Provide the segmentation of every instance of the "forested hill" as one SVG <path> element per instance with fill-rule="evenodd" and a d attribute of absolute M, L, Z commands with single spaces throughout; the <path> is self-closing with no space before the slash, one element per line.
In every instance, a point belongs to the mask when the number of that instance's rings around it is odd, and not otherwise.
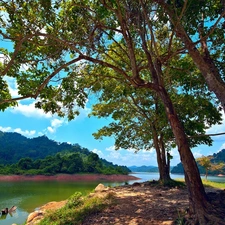
<path fill-rule="evenodd" d="M 138 166 L 140 167 L 134 166 L 129 167 L 129 169 L 133 172 L 158 172 L 158 170 L 159 172 L 158 167 L 154 166 L 146 166 L 142 165 L 144 166 Z"/>
<path fill-rule="evenodd" d="M 207 157 L 210 157 L 211 159 L 210 158 L 211 163 L 217 164 L 218 163 L 225 163 L 225 149 L 222 150 L 217 153 L 215 153 L 212 155 Z M 171 171 L 171 173 L 174 173 L 183 174 L 184 172 L 183 168 L 182 163 L 180 163 L 174 167 L 173 168 Z M 211 175 L 216 175 L 221 174 L 219 173 L 225 174 L 225 168 L 221 169 L 223 170 L 212 170 L 214 171 L 209 170 L 208 174 Z M 201 174 L 205 174 L 205 169 L 197 162 L 198 167 Z"/>
<path fill-rule="evenodd" d="M 78 152 L 86 155 L 90 154 L 90 150 L 83 148 L 77 144 L 72 145 L 67 143 L 59 143 L 55 141 L 51 140 L 46 136 L 42 136 L 34 138 L 27 138 L 18 133 L 4 132 L 0 132 L 0 164 L 10 164 L 15 163 L 22 158 L 29 157 L 33 159 L 39 159 L 44 158 L 49 155 L 53 155 L 59 152 L 66 151 L 74 152 Z"/>
<path fill-rule="evenodd" d="M 93 173 L 116 174 L 126 174 L 131 171 L 125 166 L 119 166 L 105 160 L 99 158 L 97 154 L 91 152 L 87 149 L 82 147 L 78 144 L 59 143 L 49 139 L 45 136 L 34 138 L 27 138 L 17 133 L 3 132 L 0 131 L 0 174 L 45 174 L 68 173 Z"/>

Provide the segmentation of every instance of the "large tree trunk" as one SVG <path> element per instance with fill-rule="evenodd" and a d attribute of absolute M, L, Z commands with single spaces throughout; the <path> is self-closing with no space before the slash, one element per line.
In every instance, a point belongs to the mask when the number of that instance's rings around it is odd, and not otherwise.
<path fill-rule="evenodd" d="M 166 184 L 171 181 L 170 172 L 170 163 L 169 163 L 170 161 L 166 159 L 167 157 L 166 158 L 166 153 L 165 146 L 163 140 L 163 134 L 161 134 L 159 139 L 159 143 L 161 151 L 161 159 L 163 166 L 161 173 L 162 173 L 163 181 Z"/>
<path fill-rule="evenodd" d="M 174 27 L 176 33 L 179 38 L 181 39 L 189 53 L 195 64 L 201 72 L 205 80 L 210 91 L 214 92 L 216 96 L 221 103 L 221 105 L 225 114 L 225 83 L 222 79 L 219 71 L 211 57 L 208 51 L 206 42 L 203 40 L 201 40 L 202 46 L 202 50 L 203 54 L 201 54 L 199 50 L 198 50 L 193 42 L 190 38 L 186 31 L 181 23 L 181 21 L 177 16 L 176 12 L 163 0 L 153 0 L 157 3 L 162 6 L 167 14 L 170 18 L 170 20 Z"/>
<path fill-rule="evenodd" d="M 195 214 L 200 224 L 207 224 L 206 212 L 209 206 L 208 200 L 205 191 L 199 172 L 196 162 L 190 149 L 186 135 L 177 115 L 175 111 L 172 103 L 169 96 L 164 88 L 160 87 L 158 92 L 162 100 L 166 110 L 167 116 L 177 143 L 179 154 L 180 152 L 180 158 L 184 168 L 185 174 L 185 180 L 187 185 L 189 197 L 190 205 L 190 212 Z"/>
<path fill-rule="evenodd" d="M 221 105 L 225 113 L 225 84 L 221 77 L 218 69 L 210 56 L 206 45 L 205 44 L 202 50 L 203 50 L 203 52 L 202 56 L 197 48 L 195 48 L 194 44 L 188 36 L 185 31 L 181 26 L 178 26 L 176 30 L 177 36 L 184 42 L 185 46 L 187 49 L 195 64 L 201 72 L 205 80 L 210 91 L 213 91 L 218 99 L 221 103 Z"/>
<path fill-rule="evenodd" d="M 160 146 L 160 142 L 158 138 L 158 134 L 154 125 L 152 126 L 153 134 L 153 140 L 154 146 L 156 150 L 157 157 L 157 161 L 159 170 L 159 180 L 163 185 L 167 185 L 171 180 L 170 173 L 170 169 L 168 167 L 166 160 L 165 149 L 163 150 Z"/>

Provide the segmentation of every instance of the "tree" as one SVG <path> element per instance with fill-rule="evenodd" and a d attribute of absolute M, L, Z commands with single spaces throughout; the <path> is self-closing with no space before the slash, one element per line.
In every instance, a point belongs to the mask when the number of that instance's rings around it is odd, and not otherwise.
<path fill-rule="evenodd" d="M 208 157 L 203 156 L 199 158 L 198 157 L 197 162 L 199 162 L 199 163 L 203 168 L 204 166 L 205 172 L 205 178 L 207 179 L 209 169 L 210 171 L 211 165 L 210 158 Z"/>
<path fill-rule="evenodd" d="M 91 153 L 92 154 L 88 155 L 87 160 L 85 164 L 86 167 L 86 171 L 92 173 L 97 173 L 101 172 L 102 164 L 100 161 L 99 156 L 95 153 L 91 152 Z"/>
<path fill-rule="evenodd" d="M 203 156 L 201 157 L 200 157 L 196 159 L 199 164 L 205 169 L 205 177 L 207 180 L 208 174 L 208 173 L 211 169 L 211 171 L 222 170 L 225 166 L 225 164 L 221 162 L 222 163 L 212 163 L 212 161 L 210 160 L 214 159 L 210 156 Z"/>
<path fill-rule="evenodd" d="M 221 103 L 221 106 L 225 113 L 225 84 L 224 80 L 225 76 L 224 63 L 224 54 L 225 46 L 224 42 L 225 12 L 225 1 L 213 1 L 209 0 L 203 1 L 174 1 L 154 0 L 152 1 L 158 4 L 161 11 L 159 17 L 165 20 L 168 18 L 172 29 L 176 36 L 180 38 L 184 44 L 183 49 L 187 49 L 194 62 L 201 72 L 205 79 L 210 91 L 214 92 Z M 143 6 L 144 2 L 145 1 L 141 1 Z"/>
<path fill-rule="evenodd" d="M 154 93 L 149 94 L 149 90 L 134 88 L 121 84 L 119 76 L 109 71 L 107 77 L 101 79 L 101 85 L 99 85 L 98 80 L 94 75 L 96 73 L 106 73 L 106 69 L 103 71 L 95 65 L 92 69 L 88 66 L 87 71 L 82 71 L 83 74 L 88 73 L 89 75 L 93 72 L 93 76 L 82 80 L 81 87 L 87 87 L 93 93 L 97 93 L 99 103 L 94 105 L 92 115 L 99 117 L 110 117 L 115 121 L 104 127 L 93 135 L 97 138 L 101 138 L 104 136 L 114 136 L 116 149 L 123 148 L 127 149 L 131 148 L 137 151 L 143 149 L 149 150 L 153 145 L 157 154 L 157 159 L 160 176 L 160 181 L 165 184 L 170 181 L 170 170 L 169 165 L 170 159 L 169 148 L 175 144 L 171 141 L 172 134 L 169 128 L 162 105 L 157 97 Z M 203 134 L 208 127 L 215 123 L 219 122 L 220 118 L 220 114 L 211 102 L 213 100 L 206 90 L 200 79 L 200 74 L 196 70 L 195 83 L 191 83 L 190 77 L 186 76 L 185 82 L 177 75 L 175 62 L 172 67 L 166 76 L 175 80 L 179 88 L 171 84 L 168 85 L 174 99 L 176 109 L 182 121 L 186 133 L 190 136 L 195 135 L 199 133 Z M 210 145 L 212 140 L 206 136 L 201 138 L 189 139 L 190 146 L 196 146 L 204 143 Z M 180 63 L 188 65 L 189 70 L 182 71 L 183 73 L 193 73 L 193 64 L 186 60 L 176 58 L 176 64 Z M 112 54 L 110 56 L 115 59 L 117 56 Z M 192 91 L 198 87 L 198 91 Z M 193 112 L 193 108 L 199 109 Z M 115 52 L 116 46 L 113 46 Z M 185 90 L 180 92 L 181 88 Z"/>
<path fill-rule="evenodd" d="M 87 92 L 76 87 L 76 80 L 81 80 L 83 76 L 80 72 L 83 66 L 96 64 L 109 69 L 121 75 L 121 83 L 153 92 L 157 95 L 165 108 L 165 112 L 172 130 L 184 168 L 190 203 L 190 211 L 196 215 L 196 223 L 205 224 L 211 221 L 220 221 L 224 214 L 220 211 L 216 212 L 212 210 L 203 186 L 196 163 L 190 148 L 189 142 L 182 123 L 177 114 L 171 97 L 167 89 L 165 76 L 168 62 L 176 58 L 176 54 L 185 54 L 185 49 L 173 38 L 175 31 L 177 36 L 185 34 L 180 23 L 172 19 L 177 15 L 183 16 L 177 13 L 175 8 L 162 0 L 148 1 L 106 1 L 102 0 L 90 2 L 85 0 L 62 1 L 58 0 L 53 2 L 35 1 L 24 2 L 19 0 L 7 1 L 2 0 L 0 9 L 5 11 L 0 21 L 2 28 L 0 32 L 3 39 L 11 41 L 14 45 L 14 52 L 0 51 L 7 59 L 1 66 L 1 74 L 16 78 L 20 96 L 7 100 L 7 96 L 1 95 L 1 106 L 4 110 L 5 104 L 28 98 L 37 98 L 36 107 L 42 108 L 47 112 L 57 113 L 61 116 L 67 115 L 69 119 L 73 119 L 78 113 L 77 106 L 84 106 L 87 98 Z M 214 78 L 216 73 L 211 59 L 206 52 L 204 61 L 199 51 L 195 50 L 186 36 L 182 41 L 188 46 L 189 53 L 199 67 L 203 75 Z M 114 60 L 108 55 L 110 51 L 115 51 L 118 57 Z M 165 31 L 163 36 L 158 36 L 156 31 L 164 27 Z M 119 52 L 110 47 L 113 42 L 119 48 Z M 170 26 L 164 26 L 168 19 L 168 15 L 172 22 Z M 107 72 L 102 74 L 96 74 L 99 78 L 107 76 Z M 22 65 L 26 65 L 27 70 L 21 70 Z M 221 95 L 225 92 L 218 88 Z M 196 62 L 199 55 L 200 63 Z M 114 63 L 108 63 L 110 58 Z M 161 51 L 163 45 L 165 51 Z M 224 100 L 217 94 L 218 98 Z"/>
<path fill-rule="evenodd" d="M 20 159 L 17 165 L 18 168 L 22 170 L 28 170 L 32 168 L 33 166 L 33 160 L 31 158 L 27 157 L 28 158 L 24 158 Z"/>

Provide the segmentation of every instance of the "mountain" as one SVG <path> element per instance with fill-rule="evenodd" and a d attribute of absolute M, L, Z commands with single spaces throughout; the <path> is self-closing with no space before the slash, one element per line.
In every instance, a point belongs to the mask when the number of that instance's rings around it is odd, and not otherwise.
<path fill-rule="evenodd" d="M 135 166 L 127 167 L 133 172 L 158 172 L 158 167 L 154 166 L 144 166 L 144 165 L 139 167 Z"/>
<path fill-rule="evenodd" d="M 211 157 L 210 161 L 213 163 L 225 163 L 225 149 L 224 149 L 219 152 L 209 156 L 207 157 Z M 171 173 L 182 174 L 184 174 L 184 172 L 183 168 L 182 163 L 177 164 L 174 168 L 173 166 L 173 169 L 171 171 Z M 214 170 L 216 171 L 211 171 L 209 170 L 208 174 L 211 175 L 217 175 L 221 173 L 225 174 L 225 168 L 223 168 L 223 170 L 218 171 Z M 205 174 L 205 170 L 204 167 L 203 167 L 197 163 L 199 170 L 200 174 Z"/>
<path fill-rule="evenodd" d="M 45 136 L 33 138 L 27 138 L 18 133 L 4 132 L 0 132 L 0 174 L 16 174 L 35 175 L 40 174 L 51 175 L 59 173 L 92 173 L 115 174 L 127 174 L 131 171 L 125 166 L 119 166 L 100 158 L 97 154 L 91 152 L 87 149 L 82 147 L 78 144 L 59 143 L 49 139 Z"/>
<path fill-rule="evenodd" d="M 54 155 L 59 152 L 66 151 L 77 152 L 87 155 L 91 154 L 90 153 L 89 149 L 83 148 L 77 144 L 72 145 L 65 142 L 61 143 L 51 140 L 46 136 L 42 136 L 34 138 L 28 138 L 18 133 L 12 132 L 0 132 L 0 164 L 10 164 L 18 162 L 22 158 L 29 157 L 33 159 L 33 160 L 38 159 L 42 159 L 49 155 Z"/>

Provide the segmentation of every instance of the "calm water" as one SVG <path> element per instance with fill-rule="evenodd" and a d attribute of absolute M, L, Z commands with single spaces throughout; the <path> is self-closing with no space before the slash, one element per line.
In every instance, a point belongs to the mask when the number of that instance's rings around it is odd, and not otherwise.
<path fill-rule="evenodd" d="M 18 206 L 16 212 L 11 215 L 9 213 L 6 217 L 0 217 L 0 225 L 10 225 L 14 223 L 19 224 L 23 224 L 30 212 L 34 211 L 35 209 L 44 204 L 51 201 L 58 201 L 67 199 L 71 195 L 76 192 L 81 192 L 84 194 L 86 194 L 93 190 L 98 184 L 100 182 L 90 182 L 52 181 L 44 181 L 40 182 L 30 181 L 4 182 L 0 181 L 0 210 L 6 207 L 11 208 L 13 205 Z M 158 173 L 133 173 L 133 175 L 139 178 L 141 182 L 151 180 L 157 180 L 159 177 Z M 208 179 L 218 182 L 225 182 L 225 177 L 210 177 L 209 175 Z M 113 186 L 122 185 L 125 183 L 123 182 L 112 183 L 108 182 L 102 184 L 107 185 Z M 172 174 L 171 177 L 175 179 L 176 178 L 183 178 L 183 175 L 176 175 Z M 131 184 L 137 181 L 129 181 L 130 185 Z"/>

